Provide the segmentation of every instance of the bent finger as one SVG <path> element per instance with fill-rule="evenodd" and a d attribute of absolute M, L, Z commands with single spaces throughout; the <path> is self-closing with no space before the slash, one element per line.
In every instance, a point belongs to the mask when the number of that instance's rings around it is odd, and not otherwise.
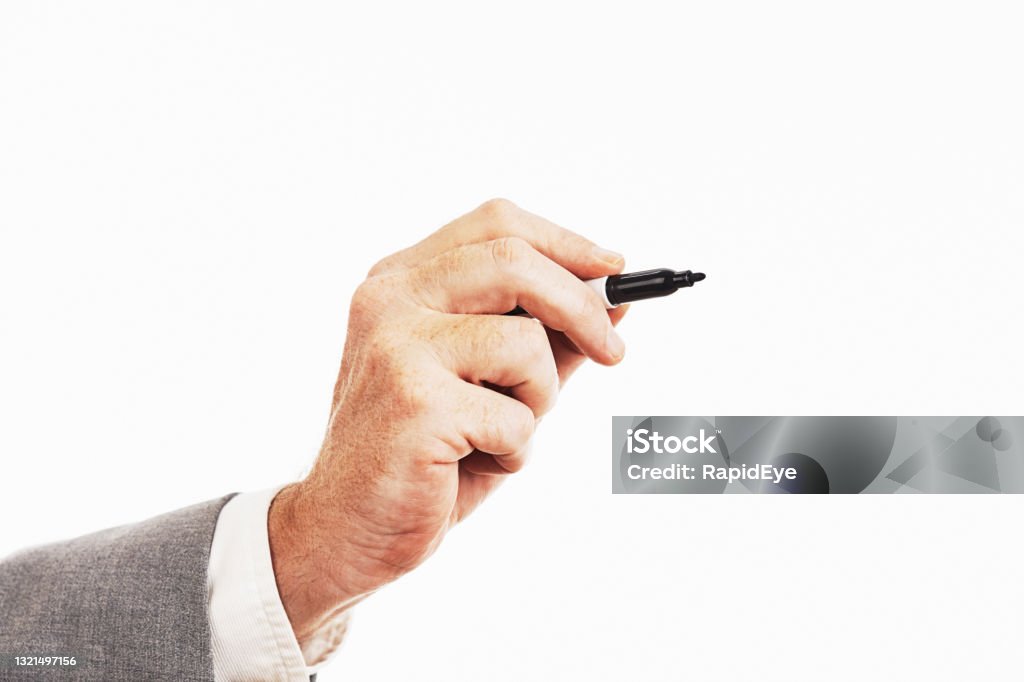
<path fill-rule="evenodd" d="M 423 305 L 447 313 L 500 314 L 520 306 L 549 328 L 563 332 L 589 357 L 604 364 L 615 364 L 626 350 L 609 321 L 604 302 L 598 294 L 571 273 L 519 238 L 504 238 L 484 243 L 467 245 L 444 253 L 402 275 L 408 278 L 409 293 Z"/>
<path fill-rule="evenodd" d="M 493 199 L 453 221 L 411 247 L 385 258 L 371 269 L 371 275 L 410 267 L 450 250 L 470 244 L 490 241 L 506 237 L 514 237 L 524 240 L 550 259 L 582 279 L 589 279 L 620 273 L 624 265 L 624 259 L 620 254 L 600 247 L 585 237 L 529 212 L 504 199 Z"/>

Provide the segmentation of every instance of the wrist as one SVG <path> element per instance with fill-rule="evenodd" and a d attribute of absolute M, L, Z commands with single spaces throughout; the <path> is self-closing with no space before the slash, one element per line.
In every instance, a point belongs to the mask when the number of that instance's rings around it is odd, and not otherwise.
<path fill-rule="evenodd" d="M 345 558 L 354 556 L 340 539 L 344 537 L 344 524 L 328 521 L 311 499 L 304 481 L 286 486 L 273 498 L 268 515 L 268 532 L 272 561 L 279 594 L 296 636 L 301 645 L 378 587 L 349 568 Z"/>

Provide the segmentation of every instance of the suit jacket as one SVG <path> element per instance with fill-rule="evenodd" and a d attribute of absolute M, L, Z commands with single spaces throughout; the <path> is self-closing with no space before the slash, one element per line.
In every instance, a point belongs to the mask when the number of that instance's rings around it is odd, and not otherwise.
<path fill-rule="evenodd" d="M 141 523 L 113 528 L 75 539 L 22 551 L 0 562 L 0 680 L 39 679 L 100 680 L 107 682 L 148 680 L 213 681 L 213 672 L 206 582 L 210 548 L 219 512 L 230 496 L 165 514 Z M 12 656 L 75 655 L 75 667 L 14 667 Z"/>

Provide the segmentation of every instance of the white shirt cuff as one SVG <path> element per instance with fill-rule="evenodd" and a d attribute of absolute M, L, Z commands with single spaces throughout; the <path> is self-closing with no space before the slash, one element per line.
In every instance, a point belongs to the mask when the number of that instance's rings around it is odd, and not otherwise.
<path fill-rule="evenodd" d="M 267 525 L 269 507 L 280 488 L 237 495 L 222 508 L 215 531 L 211 549 L 208 573 L 208 597 L 215 682 L 271 681 L 308 682 L 316 667 L 309 667 L 294 634 L 278 593 L 270 552 Z M 340 643 L 339 629 L 335 623 L 331 647 L 318 646 L 315 654 L 318 668 Z"/>

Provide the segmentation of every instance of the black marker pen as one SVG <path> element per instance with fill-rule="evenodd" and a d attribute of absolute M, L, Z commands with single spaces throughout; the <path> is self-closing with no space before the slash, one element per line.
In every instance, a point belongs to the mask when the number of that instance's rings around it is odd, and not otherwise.
<path fill-rule="evenodd" d="M 611 309 L 625 303 L 670 295 L 680 289 L 690 287 L 706 278 L 705 273 L 695 273 L 689 270 L 681 271 L 674 271 L 670 269 L 653 269 L 631 273 L 624 273 L 585 281 L 585 283 L 597 292 L 603 300 L 607 308 Z M 505 314 L 510 315 L 526 314 L 525 310 L 519 307 Z"/>

